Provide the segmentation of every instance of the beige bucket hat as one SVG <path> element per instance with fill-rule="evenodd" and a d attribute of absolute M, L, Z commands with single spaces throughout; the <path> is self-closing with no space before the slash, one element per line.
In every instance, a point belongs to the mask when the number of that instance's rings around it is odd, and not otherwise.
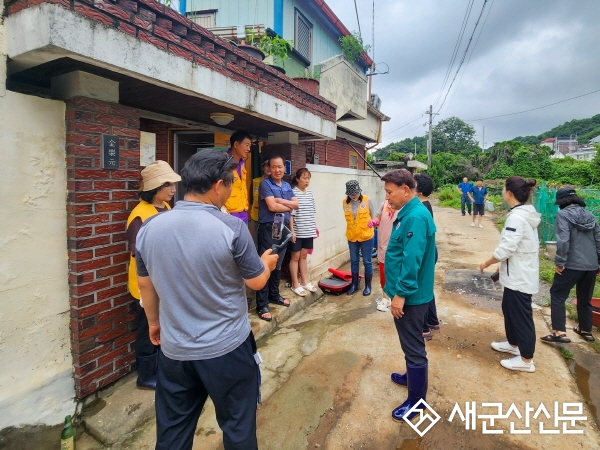
<path fill-rule="evenodd" d="M 181 181 L 181 176 L 174 172 L 170 165 L 166 161 L 158 160 L 153 162 L 141 171 L 142 180 L 140 184 L 140 191 L 149 191 L 158 188 L 166 183 L 175 183 Z"/>

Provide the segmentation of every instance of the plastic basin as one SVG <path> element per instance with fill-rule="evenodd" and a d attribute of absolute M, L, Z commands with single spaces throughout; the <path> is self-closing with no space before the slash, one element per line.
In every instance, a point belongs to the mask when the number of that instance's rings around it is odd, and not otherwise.
<path fill-rule="evenodd" d="M 600 298 L 592 298 L 591 301 L 592 306 L 593 310 L 593 325 L 596 326 L 600 326 Z M 576 297 L 573 301 L 574 304 L 577 305 L 577 300 Z"/>

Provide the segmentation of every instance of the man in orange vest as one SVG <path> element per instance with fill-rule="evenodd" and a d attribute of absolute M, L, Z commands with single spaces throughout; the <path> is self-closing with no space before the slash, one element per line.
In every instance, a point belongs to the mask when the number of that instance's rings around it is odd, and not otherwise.
<path fill-rule="evenodd" d="M 227 152 L 237 164 L 231 195 L 225 204 L 225 208 L 229 214 L 239 218 L 247 224 L 249 219 L 249 201 L 247 181 L 247 171 L 245 167 L 245 162 L 250 155 L 252 140 L 251 136 L 247 131 L 238 130 L 230 136 L 230 148 Z"/>

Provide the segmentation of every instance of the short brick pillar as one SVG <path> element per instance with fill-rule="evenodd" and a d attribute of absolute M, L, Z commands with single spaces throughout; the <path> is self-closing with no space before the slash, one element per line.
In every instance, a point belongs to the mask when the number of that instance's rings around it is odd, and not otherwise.
<path fill-rule="evenodd" d="M 127 267 L 129 255 L 126 233 L 126 223 L 129 213 L 138 202 L 137 191 L 139 184 L 139 115 L 137 110 L 117 104 L 81 97 L 66 100 L 66 143 L 68 191 L 67 204 L 71 334 L 76 396 L 81 399 L 132 371 L 135 360 L 134 347 L 136 321 L 134 300 L 127 290 Z M 101 169 L 101 134 L 119 135 L 120 147 L 120 167 L 116 170 Z"/>

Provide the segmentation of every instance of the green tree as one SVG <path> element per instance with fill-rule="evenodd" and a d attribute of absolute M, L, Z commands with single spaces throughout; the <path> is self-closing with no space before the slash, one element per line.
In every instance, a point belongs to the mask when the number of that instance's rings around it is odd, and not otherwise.
<path fill-rule="evenodd" d="M 432 153 L 438 153 L 443 152 L 467 155 L 479 149 L 477 142 L 474 138 L 476 133 L 474 127 L 467 123 L 456 117 L 451 117 L 441 121 L 433 127 L 432 134 Z"/>
<path fill-rule="evenodd" d="M 401 141 L 391 143 L 384 147 L 375 151 L 373 155 L 375 159 L 386 160 L 390 159 L 390 156 L 396 153 L 403 153 L 401 154 L 411 153 L 415 154 L 415 145 L 416 147 L 416 154 L 422 154 L 426 153 L 427 145 L 427 137 L 422 136 L 420 137 L 407 138 Z"/>

